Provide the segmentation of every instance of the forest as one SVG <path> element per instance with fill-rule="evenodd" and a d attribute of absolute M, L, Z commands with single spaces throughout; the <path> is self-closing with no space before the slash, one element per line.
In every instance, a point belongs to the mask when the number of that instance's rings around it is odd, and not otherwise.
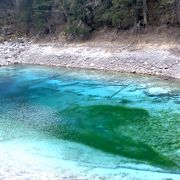
<path fill-rule="evenodd" d="M 13 33 L 25 35 L 34 34 L 38 34 L 43 35 L 55 33 L 64 32 L 69 36 L 74 37 L 89 37 L 92 32 L 104 27 L 113 28 L 117 29 L 117 32 L 121 30 L 134 29 L 134 31 L 138 31 L 150 26 L 159 26 L 163 25 L 180 27 L 180 0 L 7 0 L 0 0 L 0 34 L 6 35 Z"/>

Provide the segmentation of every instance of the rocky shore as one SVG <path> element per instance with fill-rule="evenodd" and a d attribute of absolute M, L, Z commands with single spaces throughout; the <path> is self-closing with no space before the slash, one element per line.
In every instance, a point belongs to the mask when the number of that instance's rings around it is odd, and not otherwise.
<path fill-rule="evenodd" d="M 16 42 L 5 42 L 0 44 L 0 66 L 15 64 L 32 64 L 52 66 L 76 67 L 81 68 L 85 68 L 105 70 L 109 70 L 121 72 L 136 73 L 144 74 L 155 75 L 172 78 L 180 79 L 180 49 L 176 47 L 167 48 L 155 46 L 151 47 L 134 45 L 133 42 L 128 44 L 122 44 L 106 42 L 101 42 L 91 43 L 93 42 L 75 43 L 33 43 L 24 39 L 20 39 Z"/>

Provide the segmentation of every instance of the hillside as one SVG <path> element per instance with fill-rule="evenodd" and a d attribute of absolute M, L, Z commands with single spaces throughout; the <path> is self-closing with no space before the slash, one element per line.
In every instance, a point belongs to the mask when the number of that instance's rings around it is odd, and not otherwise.
<path fill-rule="evenodd" d="M 36 35 L 43 36 L 51 34 L 58 36 L 63 33 L 70 39 L 78 38 L 85 39 L 89 38 L 96 31 L 103 28 L 110 28 L 115 29 L 118 34 L 122 30 L 132 30 L 132 32 L 138 33 L 144 31 L 147 27 L 155 26 L 180 27 L 180 0 L 105 0 L 39 0 L 0 0 L 0 40 L 13 36 Z"/>

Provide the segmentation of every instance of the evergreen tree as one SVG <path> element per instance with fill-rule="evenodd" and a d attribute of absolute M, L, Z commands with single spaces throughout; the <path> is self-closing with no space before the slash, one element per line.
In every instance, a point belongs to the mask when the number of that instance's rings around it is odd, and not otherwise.
<path fill-rule="evenodd" d="M 180 24 L 180 0 L 161 0 L 157 1 L 153 0 L 9 0 L 8 2 L 5 0 L 0 0 L 1 4 L 9 5 L 9 2 L 14 3 L 14 7 L 17 12 L 18 16 L 18 26 L 20 25 L 20 29 L 26 33 L 30 30 L 36 33 L 40 32 L 43 34 L 51 33 L 55 32 L 58 26 L 62 26 L 62 30 L 66 31 L 67 33 L 73 37 L 85 37 L 91 34 L 92 31 L 96 30 L 101 27 L 113 27 L 119 29 L 128 29 L 132 27 L 138 27 L 136 28 L 144 27 L 148 24 L 150 25 L 173 24 Z"/>
<path fill-rule="evenodd" d="M 48 23 L 48 18 L 49 18 L 51 14 L 51 10 L 53 3 L 53 1 L 51 0 L 33 0 L 32 6 L 33 10 L 33 15 L 32 20 L 34 28 L 38 30 L 38 31 L 42 31 L 43 33 L 47 33 L 49 32 Z"/>

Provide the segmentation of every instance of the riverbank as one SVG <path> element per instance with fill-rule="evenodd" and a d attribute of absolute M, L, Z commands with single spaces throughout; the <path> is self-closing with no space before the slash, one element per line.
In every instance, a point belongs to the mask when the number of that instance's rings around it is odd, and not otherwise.
<path fill-rule="evenodd" d="M 74 43 L 61 43 L 57 42 L 47 43 L 37 43 L 29 42 L 25 40 L 20 40 L 17 42 L 5 42 L 0 44 L 0 66 L 15 64 L 33 64 L 51 66 L 56 66 L 71 67 L 93 69 L 108 70 L 120 72 L 135 73 L 154 75 L 172 78 L 180 79 L 180 49 L 179 45 L 175 44 L 151 44 L 145 43 L 137 44 L 133 41 L 124 43 L 103 41 L 78 42 Z"/>

